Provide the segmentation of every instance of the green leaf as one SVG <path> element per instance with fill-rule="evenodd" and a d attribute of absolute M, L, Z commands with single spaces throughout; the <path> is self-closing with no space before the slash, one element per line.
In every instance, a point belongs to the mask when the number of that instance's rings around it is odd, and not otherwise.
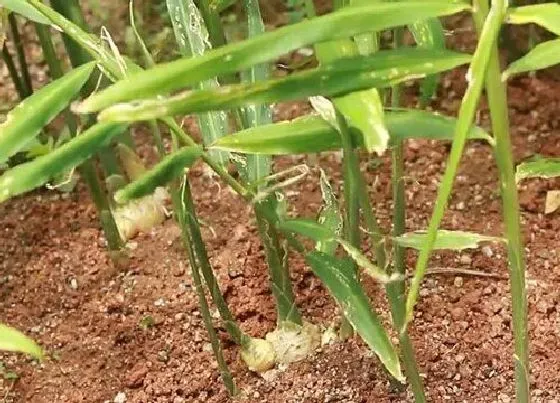
<path fill-rule="evenodd" d="M 427 111 L 400 108 L 398 109 L 390 109 L 386 116 L 387 125 L 391 136 L 391 143 L 413 138 L 422 138 L 432 140 L 445 140 L 452 141 L 457 123 L 457 118 L 443 115 Z M 473 124 L 467 132 L 467 139 L 472 140 L 482 140 L 487 141 L 490 145 L 494 146 L 494 139 L 483 129 Z"/>
<path fill-rule="evenodd" d="M 323 203 L 317 222 L 329 230 L 337 238 L 342 235 L 343 225 L 343 218 L 336 197 L 324 171 L 322 169 L 321 172 L 320 185 Z M 321 252 L 334 256 L 337 244 L 335 240 L 319 240 L 316 245 L 316 249 Z"/>
<path fill-rule="evenodd" d="M 85 50 L 98 62 L 98 68 L 112 80 L 124 78 L 126 74 L 141 71 L 142 69 L 126 58 L 119 58 L 110 50 L 105 45 L 99 38 L 86 32 L 77 25 L 73 23 L 46 5 L 40 0 L 26 0 L 26 2 L 47 18 L 51 23 L 81 46 Z"/>
<path fill-rule="evenodd" d="M 212 8 L 218 13 L 222 12 L 222 11 L 236 3 L 237 0 L 209 0 L 210 6 Z"/>
<path fill-rule="evenodd" d="M 471 232 L 459 231 L 439 230 L 433 248 L 435 250 L 454 250 L 459 251 L 467 249 L 474 249 L 478 248 L 481 242 L 503 242 L 505 239 L 490 236 L 486 236 Z M 426 231 L 417 231 L 413 232 L 407 233 L 393 240 L 395 243 L 403 247 L 421 250 L 426 240 Z"/>
<path fill-rule="evenodd" d="M 317 242 L 332 240 L 336 238 L 336 233 L 326 226 L 309 219 L 303 219 L 291 219 L 278 222 L 277 226 L 280 231 L 300 234 L 309 238 Z"/>
<path fill-rule="evenodd" d="M 43 350 L 32 340 L 20 332 L 12 328 L 0 323 L 0 351 L 19 352 L 28 354 L 40 360 L 43 358 Z"/>
<path fill-rule="evenodd" d="M 43 128 L 47 124 L 63 110 L 67 107 L 87 80 L 95 67 L 95 63 L 91 62 L 71 71 L 63 77 L 50 83 L 23 101 L 9 113 L 4 123 L 0 125 L 0 163 L 4 162 L 11 156 L 25 148 Z"/>
<path fill-rule="evenodd" d="M 176 39 L 180 52 L 183 57 L 197 58 L 205 54 L 211 47 L 208 37 L 208 32 L 203 19 L 198 8 L 192 0 L 167 0 L 167 6 L 171 19 Z M 222 112 L 205 112 L 197 115 L 197 118 L 204 144 L 210 144 L 219 138 L 225 135 L 229 132 L 228 116 Z M 218 88 L 219 84 L 217 78 L 212 78 L 196 84 L 195 88 L 201 90 L 209 90 Z M 214 151 L 211 153 L 214 160 L 218 162 L 223 166 L 227 165 L 229 158 L 228 153 Z"/>
<path fill-rule="evenodd" d="M 340 137 L 336 129 L 319 116 L 310 115 L 287 121 L 245 130 L 233 135 L 223 137 L 213 144 L 212 148 L 245 153 L 283 155 L 313 153 L 341 149 Z M 452 140 L 457 119 L 424 111 L 400 109 L 398 110 L 389 110 L 385 115 L 386 124 L 390 133 L 390 139 L 392 143 L 411 138 L 423 138 L 437 140 Z M 481 128 L 474 126 L 468 133 L 468 139 L 486 140 L 493 145 L 493 139 Z M 354 133 L 355 143 L 360 146 L 363 142 L 358 134 Z"/>
<path fill-rule="evenodd" d="M 368 90 L 355 92 L 335 98 L 334 103 L 339 112 L 344 116 L 350 129 L 358 130 L 362 135 L 363 147 L 370 153 L 376 153 L 381 156 L 386 151 L 390 137 L 385 120 L 382 100 L 377 89 L 370 89 Z"/>
<path fill-rule="evenodd" d="M 25 17 L 30 20 L 43 24 L 50 24 L 49 20 L 46 18 L 32 6 L 28 4 L 25 0 L 0 0 L 0 6 L 19 14 Z"/>
<path fill-rule="evenodd" d="M 440 71 L 445 71 L 466 63 L 470 60 L 470 55 L 447 51 L 403 49 L 399 50 L 378 52 L 370 56 L 343 59 L 337 60 L 328 65 L 282 78 L 247 84 L 233 85 L 212 90 L 188 91 L 175 96 L 115 105 L 100 112 L 98 119 L 106 121 L 128 121 L 147 120 L 167 116 L 215 110 L 229 109 L 247 105 L 277 102 L 305 98 L 313 95 L 334 96 L 370 87 L 385 87 Z"/>
<path fill-rule="evenodd" d="M 539 158 L 529 161 L 523 162 L 517 166 L 516 173 L 516 181 L 519 182 L 523 179 L 536 177 L 545 178 L 552 178 L 560 176 L 560 158 Z"/>
<path fill-rule="evenodd" d="M 461 103 L 459 114 L 453 138 L 453 143 L 444 174 L 441 181 L 427 232 L 426 240 L 418 257 L 406 302 L 406 318 L 401 332 L 405 330 L 407 325 L 412 321 L 414 308 L 418 298 L 421 285 L 425 275 L 432 250 L 435 244 L 438 230 L 445 213 L 466 142 L 474 120 L 486 79 L 486 74 L 493 52 L 497 52 L 497 40 L 507 8 L 507 2 L 498 1 L 492 3 L 491 9 L 483 24 L 478 45 L 473 56 L 472 61 L 466 76 L 468 84 L 467 89 Z"/>
<path fill-rule="evenodd" d="M 378 90 L 371 88 L 362 91 L 358 91 L 335 98 L 333 102 L 336 108 L 344 117 L 350 127 L 361 132 L 366 150 L 370 153 L 375 152 L 379 155 L 383 154 L 387 148 L 389 136 L 384 123 L 383 106 Z M 318 59 L 322 65 L 327 65 L 336 60 L 353 57 L 360 55 L 367 56 L 378 50 L 375 32 L 356 36 L 355 43 L 349 39 L 318 43 L 314 48 Z M 360 0 L 359 4 L 355 2 L 351 5 L 365 5 L 364 1 Z M 334 114 L 333 120 L 336 120 L 336 114 Z"/>
<path fill-rule="evenodd" d="M 368 298 L 356 277 L 348 260 L 341 260 L 317 251 L 307 254 L 306 260 L 316 274 L 326 286 L 343 311 L 345 316 L 363 339 L 379 358 L 392 376 L 404 383 L 404 378 L 400 366 L 398 355 L 379 319 L 376 314 L 371 308 Z"/>
<path fill-rule="evenodd" d="M 250 182 L 254 182 L 270 174 L 272 161 L 269 155 L 257 155 L 253 154 L 247 155 L 246 180 Z M 265 33 L 265 27 L 261 15 L 258 0 L 247 0 L 243 1 L 247 16 L 248 31 L 248 39 L 259 36 Z M 256 127 L 272 123 L 272 115 L 273 113 L 271 105 L 249 105 L 243 108 L 246 124 L 250 127 Z M 242 74 L 242 81 L 246 83 L 254 83 L 268 79 L 270 67 L 266 62 L 252 67 L 250 70 Z"/>
<path fill-rule="evenodd" d="M 78 109 L 82 112 L 94 112 L 119 102 L 165 94 L 213 77 L 227 75 L 273 59 L 281 55 L 310 44 L 331 39 L 343 38 L 370 31 L 377 31 L 435 16 L 453 14 L 467 9 L 471 6 L 464 3 L 449 4 L 431 1 L 408 2 L 406 8 L 399 4 L 388 3 L 359 7 L 349 7 L 312 20 L 280 28 L 245 41 L 235 43 L 213 50 L 198 58 L 190 59 L 183 59 L 159 65 L 152 69 L 137 73 L 92 96 Z M 27 0 L 35 5 L 39 0 Z"/>
<path fill-rule="evenodd" d="M 191 147 L 183 148 L 167 156 L 159 163 L 136 180 L 117 192 L 114 199 L 121 204 L 131 201 L 153 193 L 157 187 L 162 187 L 176 178 L 183 174 L 186 168 L 190 168 L 202 153 L 202 147 Z"/>
<path fill-rule="evenodd" d="M 445 49 L 445 40 L 443 27 L 439 19 L 435 18 L 431 18 L 426 20 L 416 22 L 408 26 L 419 48 L 432 49 Z M 421 86 L 421 102 L 424 104 L 436 95 L 437 87 L 440 80 L 440 74 L 434 74 L 424 79 Z"/>
<path fill-rule="evenodd" d="M 279 230 L 286 232 L 291 232 L 303 235 L 317 242 L 333 241 L 341 245 L 350 257 L 360 267 L 371 277 L 375 280 L 385 284 L 397 279 L 397 276 L 389 276 L 382 270 L 371 262 L 361 251 L 354 247 L 346 241 L 338 237 L 334 230 L 324 225 L 308 219 L 292 219 L 282 221 L 277 224 Z"/>
<path fill-rule="evenodd" d="M 8 15 L 10 12 L 9 10 L 0 7 L 0 49 L 2 49 L 7 38 L 8 26 L 9 22 L 8 21 Z"/>
<path fill-rule="evenodd" d="M 509 65 L 506 71 L 504 71 L 502 78 L 504 81 L 508 79 L 513 75 L 531 71 L 543 69 L 560 63 L 560 39 L 552 40 L 541 43 L 536 46 L 527 54 Z"/>
<path fill-rule="evenodd" d="M 51 178 L 79 165 L 109 143 L 112 138 L 120 134 L 125 130 L 126 126 L 121 124 L 105 123 L 100 123 L 93 126 L 82 134 L 48 154 L 30 162 L 19 165 L 5 172 L 0 178 L 0 203 L 12 197 L 34 189 L 48 182 Z"/>
<path fill-rule="evenodd" d="M 547 3 L 545 4 L 538 4 L 512 8 L 509 9 L 506 19 L 506 22 L 510 24 L 524 24 L 535 23 L 560 36 L 560 4 L 552 3 Z"/>

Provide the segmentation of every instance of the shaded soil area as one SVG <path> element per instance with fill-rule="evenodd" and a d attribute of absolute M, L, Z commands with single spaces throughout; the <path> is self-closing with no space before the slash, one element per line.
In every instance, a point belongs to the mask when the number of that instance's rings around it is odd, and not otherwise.
<path fill-rule="evenodd" d="M 44 346 L 50 356 L 42 365 L 14 355 L 0 354 L 0 398 L 5 402 L 111 402 L 126 397 L 126 402 L 228 402 L 204 329 L 178 228 L 171 220 L 127 243 L 129 260 L 117 267 L 108 260 L 95 210 L 82 184 L 71 194 L 37 192 L 0 205 L 0 320 L 25 331 Z M 436 253 L 429 266 L 450 269 L 451 275 L 429 275 L 424 283 L 411 332 L 430 402 L 514 402 L 510 298 L 505 247 L 488 243 L 481 249 L 456 253 Z M 262 337 L 274 328 L 276 317 L 263 252 L 250 207 L 198 166 L 190 172 L 198 212 L 205 224 L 204 235 L 221 287 L 237 319 L 250 335 Z M 410 402 L 411 393 L 394 388 L 378 362 L 358 338 L 325 346 L 306 361 L 267 372 L 264 376 L 249 372 L 240 362 L 239 351 L 216 321 L 226 356 L 246 402 Z M 535 402 L 559 402 L 560 396 L 560 213 L 543 215 L 546 191 L 560 188 L 559 180 L 531 180 L 520 184 L 523 230 L 528 262 L 528 284 L 533 396 Z M 536 154 L 560 156 L 560 83 L 544 75 L 512 80 L 509 89 L 510 114 L 516 162 Z M 468 143 L 443 228 L 468 230 L 499 236 L 503 229 L 496 167 L 490 147 L 480 142 Z M 449 144 L 416 140 L 406 143 L 407 229 L 412 230 L 426 228 L 449 149 Z M 276 159 L 277 171 L 293 163 L 307 163 L 312 169 L 307 179 L 289 189 L 288 196 L 292 213 L 313 218 L 320 208 L 319 167 L 324 168 L 340 192 L 340 163 L 335 154 L 324 154 L 315 160 L 301 157 Z M 338 317 L 338 310 L 322 285 L 299 256 L 292 254 L 290 268 L 299 307 L 307 320 L 328 328 Z M 389 228 L 392 211 L 389 158 L 362 158 L 372 200 L 384 228 Z M 450 115 L 456 114 L 465 86 L 465 69 L 445 75 L 434 109 Z M 384 290 L 366 279 L 364 283 L 376 308 L 389 326 Z M 280 105 L 276 119 L 288 119 L 310 110 L 306 104 Z M 155 152 L 141 128 L 134 133 L 140 153 L 150 161 Z M 476 120 L 485 128 L 490 126 L 484 101 Z M 407 103 L 414 106 L 416 89 L 408 87 Z M 415 253 L 408 255 L 408 268 L 414 267 Z M 463 274 L 464 269 L 482 272 L 476 275 Z"/>

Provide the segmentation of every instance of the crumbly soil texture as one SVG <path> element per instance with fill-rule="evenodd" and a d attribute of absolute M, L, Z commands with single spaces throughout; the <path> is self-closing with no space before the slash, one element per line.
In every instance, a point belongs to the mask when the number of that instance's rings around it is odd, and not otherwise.
<path fill-rule="evenodd" d="M 42 364 L 13 354 L 0 354 L 0 402 L 203 402 L 222 403 L 231 401 L 221 381 L 201 317 L 180 232 L 172 219 L 127 243 L 127 259 L 116 266 L 109 259 L 95 209 L 81 182 L 73 193 L 38 191 L 0 205 L 0 320 L 27 333 L 44 347 L 48 356 Z M 502 244 L 490 243 L 478 249 L 455 253 L 435 253 L 429 266 L 447 273 L 429 275 L 423 284 L 411 333 L 430 402 L 514 402 L 511 303 L 506 251 Z M 326 345 L 304 361 L 259 374 L 249 372 L 240 360 L 238 347 L 231 342 L 213 311 L 225 354 L 241 393 L 240 402 L 411 402 L 412 394 L 390 381 L 377 359 L 358 338 Z M 251 208 L 199 165 L 189 173 L 210 257 L 226 300 L 245 332 L 261 338 L 275 327 L 276 316 L 262 249 Z M 532 396 L 535 402 L 558 402 L 560 398 L 560 213 L 543 215 L 546 191 L 560 189 L 560 181 L 532 180 L 519 184 L 523 234 L 527 255 Z M 545 74 L 511 80 L 508 91 L 515 162 L 537 155 L 560 156 L 560 82 Z M 497 236 L 503 233 L 496 164 L 489 146 L 477 141 L 468 143 L 442 228 L 467 230 Z M 426 229 L 449 150 L 449 143 L 413 140 L 406 142 L 407 229 Z M 341 177 L 339 157 L 331 152 L 312 158 L 298 157 L 276 159 L 275 170 L 303 162 L 311 168 L 306 179 L 286 190 L 291 214 L 314 218 L 321 205 L 320 168 L 324 169 L 340 194 Z M 340 318 L 332 298 L 299 256 L 291 253 L 290 268 L 299 308 L 307 320 L 327 328 Z M 392 212 L 389 157 L 363 156 L 362 163 L 373 203 L 384 228 L 389 228 Z M 455 116 L 465 89 L 464 69 L 444 75 L 434 109 Z M 375 307 L 390 328 L 384 289 L 364 278 L 364 283 Z M 277 120 L 290 119 L 309 111 L 308 104 L 283 104 L 276 109 Z M 154 150 L 148 135 L 140 127 L 134 133 L 140 155 L 153 162 Z M 490 128 L 487 106 L 483 100 L 476 121 L 485 128 Z M 406 104 L 415 106 L 417 87 L 407 87 Z M 409 270 L 413 269 L 416 255 L 410 251 L 407 262 Z M 3 83 L 3 93 L 13 90 Z M 194 133 L 194 122 L 186 125 Z"/>

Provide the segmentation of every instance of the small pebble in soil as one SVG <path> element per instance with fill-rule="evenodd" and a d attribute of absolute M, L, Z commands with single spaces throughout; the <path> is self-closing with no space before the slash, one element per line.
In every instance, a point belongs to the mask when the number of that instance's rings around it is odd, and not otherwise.
<path fill-rule="evenodd" d="M 461 288 L 463 286 L 464 282 L 463 278 L 458 276 L 459 277 L 455 277 L 454 282 L 454 286 L 458 288 Z"/>
<path fill-rule="evenodd" d="M 164 299 L 162 298 L 157 299 L 154 303 L 154 306 L 158 307 L 162 307 L 165 306 L 166 303 Z"/>
<path fill-rule="evenodd" d="M 70 286 L 73 290 L 77 290 L 78 288 L 78 283 L 76 279 L 74 278 L 73 277 L 70 281 Z"/>
<path fill-rule="evenodd" d="M 114 403 L 125 403 L 127 400 L 126 394 L 123 392 L 122 392 L 117 393 L 117 394 L 113 400 Z"/>
<path fill-rule="evenodd" d="M 460 259 L 461 264 L 470 266 L 472 264 L 472 260 L 471 256 L 467 255 L 462 255 Z"/>
<path fill-rule="evenodd" d="M 481 252 L 487 257 L 491 258 L 494 254 L 490 246 L 486 245 L 487 246 L 482 247 Z"/>

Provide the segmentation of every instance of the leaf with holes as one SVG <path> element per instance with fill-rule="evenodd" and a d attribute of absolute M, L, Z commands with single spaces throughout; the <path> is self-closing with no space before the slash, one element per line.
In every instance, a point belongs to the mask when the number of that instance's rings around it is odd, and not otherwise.
<path fill-rule="evenodd" d="M 538 157 L 532 160 L 523 162 L 517 166 L 516 173 L 516 181 L 519 182 L 524 179 L 537 177 L 544 178 L 552 178 L 560 176 L 560 158 L 548 158 Z"/>
<path fill-rule="evenodd" d="M 408 26 L 419 48 L 432 49 L 445 49 L 445 44 L 444 29 L 439 19 L 435 18 L 431 18 L 426 20 L 416 22 Z M 440 74 L 435 74 L 429 76 L 424 79 L 421 85 L 421 100 L 423 104 L 427 103 L 432 98 L 436 95 L 437 87 L 440 80 Z"/>
<path fill-rule="evenodd" d="M 392 376 L 401 382 L 405 382 L 400 366 L 399 358 L 395 348 L 391 342 L 377 315 L 371 308 L 369 301 L 352 268 L 351 261 L 339 259 L 320 252 L 314 251 L 306 255 L 306 260 L 316 274 L 326 286 L 343 311 L 345 316 L 367 344 L 376 354 Z"/>
<path fill-rule="evenodd" d="M 313 95 L 332 96 L 343 95 L 353 91 L 371 87 L 387 87 L 432 73 L 449 70 L 470 61 L 470 55 L 447 51 L 420 50 L 414 49 L 401 49 L 393 51 L 384 51 L 368 56 L 341 59 L 315 69 L 294 74 L 284 78 L 261 81 L 256 83 L 231 85 L 211 90 L 188 91 L 171 97 L 162 97 L 150 100 L 119 104 L 104 110 L 99 115 L 99 120 L 108 121 L 128 121 L 147 120 L 161 117 L 215 110 L 225 110 L 255 104 L 261 104 L 306 98 Z"/>
<path fill-rule="evenodd" d="M 289 121 L 262 126 L 257 129 L 253 128 L 220 139 L 210 147 L 243 153 L 283 155 L 313 153 L 341 149 L 340 136 L 335 128 L 319 116 L 308 115 Z M 391 143 L 411 138 L 423 138 L 435 140 L 452 140 L 455 126 L 457 119 L 423 111 L 400 109 L 387 111 L 385 119 L 390 135 Z M 470 140 L 485 140 L 493 145 L 493 140 L 481 127 L 473 126 L 467 135 Z M 362 145 L 362 140 L 358 133 L 353 133 L 356 145 Z"/>
<path fill-rule="evenodd" d="M 199 58 L 179 60 L 159 65 L 151 69 L 131 75 L 126 79 L 94 95 L 80 105 L 79 110 L 84 113 L 98 111 L 119 102 L 152 97 L 168 93 L 210 78 L 227 75 L 273 59 L 281 55 L 310 44 L 333 39 L 345 38 L 365 32 L 377 31 L 436 16 L 450 15 L 470 8 L 467 3 L 446 3 L 435 1 L 415 1 L 407 3 L 406 7 L 396 3 L 384 3 L 358 7 L 348 7 L 330 14 L 275 30 L 248 40 L 227 45 L 207 53 Z M 40 0 L 27 0 L 36 6 Z"/>
<path fill-rule="evenodd" d="M 504 242 L 504 239 L 496 237 L 487 236 L 471 232 L 459 231 L 439 230 L 437 233 L 436 241 L 433 248 L 435 250 L 454 250 L 459 251 L 467 249 L 475 249 L 479 247 L 481 242 Z M 426 231 L 414 231 L 416 232 L 411 232 L 394 239 L 394 242 L 402 247 L 410 248 L 418 250 L 421 250 L 426 240 Z"/>

